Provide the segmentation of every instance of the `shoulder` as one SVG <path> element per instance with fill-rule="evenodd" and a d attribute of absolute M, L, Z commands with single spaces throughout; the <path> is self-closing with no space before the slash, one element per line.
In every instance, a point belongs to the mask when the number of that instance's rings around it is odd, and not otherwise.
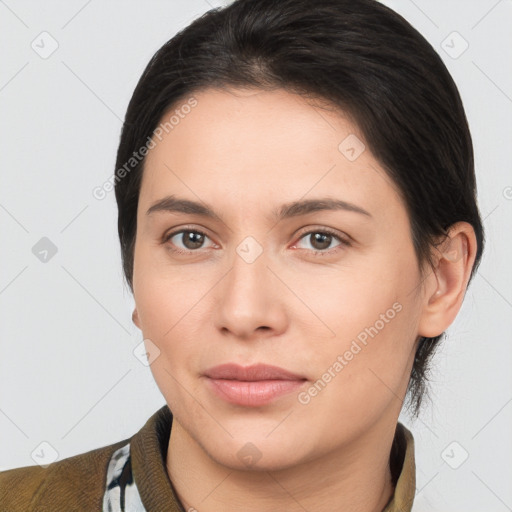
<path fill-rule="evenodd" d="M 36 466 L 28 466 L 0 472 L 0 502 L 2 509 L 11 512 L 52 512 L 56 510 L 101 510 L 108 464 L 114 451 L 129 443 L 131 439 L 127 439 L 55 462 L 46 467 Z M 70 503 L 75 504 L 74 508 L 70 508 Z"/>

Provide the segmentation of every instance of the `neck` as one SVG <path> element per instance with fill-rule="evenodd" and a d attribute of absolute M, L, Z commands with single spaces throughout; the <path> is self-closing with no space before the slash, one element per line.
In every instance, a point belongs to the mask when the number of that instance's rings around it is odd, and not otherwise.
<path fill-rule="evenodd" d="M 289 468 L 271 471 L 259 470 L 240 470 L 227 467 L 214 461 L 195 440 L 191 438 L 183 427 L 174 419 L 167 454 L 167 470 L 177 495 L 186 510 L 198 510 L 202 512 L 231 512 L 242 510 L 249 512 L 279 510 L 296 511 L 313 510 L 320 512 L 350 511 L 355 512 L 382 512 L 392 496 L 394 491 L 389 464 L 390 453 L 395 431 L 396 423 L 385 426 L 376 424 L 350 444 L 319 458 Z"/>

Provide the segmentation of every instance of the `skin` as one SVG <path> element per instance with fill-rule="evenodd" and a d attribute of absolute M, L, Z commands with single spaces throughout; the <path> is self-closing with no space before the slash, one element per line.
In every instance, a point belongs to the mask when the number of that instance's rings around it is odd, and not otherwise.
<path fill-rule="evenodd" d="M 368 148 L 352 162 L 337 147 L 351 133 L 364 140 L 357 127 L 344 116 L 284 90 L 206 89 L 194 94 L 198 104 L 151 149 L 146 160 L 138 207 L 133 282 L 135 305 L 133 321 L 159 352 L 150 369 L 174 416 L 166 463 L 169 476 L 185 509 L 193 507 L 201 512 L 220 511 L 382 511 L 394 492 L 387 462 L 411 371 L 418 337 L 440 335 L 454 320 L 463 299 L 477 248 L 473 229 L 468 223 L 455 223 L 446 242 L 435 251 L 435 268 L 422 275 L 413 249 L 408 216 L 399 194 Z M 244 366 L 260 362 L 279 366 L 307 378 L 302 391 L 309 390 L 365 328 L 372 326 L 397 302 L 402 309 L 333 377 L 307 404 L 299 402 L 297 391 L 283 396 L 268 404 L 253 408 L 230 404 L 213 393 L 204 376 L 205 369 L 231 361 Z M 290 201 L 327 197 L 344 200 L 367 210 L 371 216 L 344 210 L 320 211 L 278 221 L 270 217 L 273 210 Z M 210 205 L 220 218 L 213 219 L 190 213 L 172 212 L 146 213 L 152 204 L 169 194 Z M 261 246 L 262 254 L 250 264 L 235 249 L 249 235 Z M 181 229 L 204 231 L 204 245 L 185 245 L 181 233 L 163 243 L 164 235 Z M 250 441 L 261 458 L 249 467 L 239 456 L 240 450 Z M 321 232 L 328 227 L 342 239 L 350 239 L 348 247 L 334 237 L 321 245 L 308 232 Z M 171 248 L 189 250 L 187 254 L 174 253 Z"/>

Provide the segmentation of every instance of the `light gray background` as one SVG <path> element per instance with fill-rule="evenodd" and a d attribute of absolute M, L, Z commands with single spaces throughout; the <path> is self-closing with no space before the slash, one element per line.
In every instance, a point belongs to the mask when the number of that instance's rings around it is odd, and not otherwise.
<path fill-rule="evenodd" d="M 0 470 L 36 464 L 30 455 L 50 443 L 61 459 L 131 437 L 164 402 L 149 370 L 132 353 L 143 337 L 130 320 L 134 302 L 123 282 L 116 226 L 116 209 L 113 191 L 102 202 L 94 198 L 91 190 L 112 176 L 122 119 L 139 76 L 155 51 L 190 21 L 221 2 L 199 0 L 163 1 L 30 1 L 0 0 L 0 116 L 1 164 L 0 217 L 2 237 L 0 256 Z M 512 273 L 509 266 L 512 259 L 512 1 L 389 0 L 385 3 L 400 13 L 428 39 L 445 61 L 461 92 L 473 136 L 480 204 L 488 241 L 481 267 L 466 295 L 464 305 L 438 355 L 432 383 L 434 406 L 428 407 L 417 422 L 402 414 L 400 420 L 414 432 L 416 446 L 417 488 L 414 511 L 487 512 L 512 510 Z M 43 237 L 49 238 L 59 251 L 45 263 L 36 258 L 31 249 Z M 53 38 L 59 46 L 47 59 L 39 55 L 50 50 Z"/>

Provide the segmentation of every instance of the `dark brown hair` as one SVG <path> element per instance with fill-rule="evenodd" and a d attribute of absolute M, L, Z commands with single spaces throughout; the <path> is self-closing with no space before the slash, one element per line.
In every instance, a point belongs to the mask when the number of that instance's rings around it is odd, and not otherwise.
<path fill-rule="evenodd" d="M 369 149 L 385 170 L 402 197 L 411 222 L 411 235 L 420 268 L 432 266 L 432 249 L 451 225 L 458 221 L 468 221 L 475 230 L 478 247 L 470 282 L 480 262 L 484 243 L 484 233 L 477 204 L 472 141 L 461 99 L 456 86 L 440 57 L 422 35 L 397 13 L 374 0 L 238 0 L 227 7 L 210 11 L 197 19 L 162 46 L 150 60 L 139 81 L 127 109 L 117 154 L 116 169 L 120 170 L 139 148 L 145 145 L 169 109 L 203 88 L 255 87 L 267 90 L 281 88 L 310 97 L 319 98 L 332 105 L 356 123 Z M 143 157 L 129 172 L 116 173 L 115 193 L 118 206 L 118 226 L 125 277 L 132 291 L 134 249 L 138 200 L 144 163 Z M 414 417 L 418 416 L 425 393 L 430 360 L 443 334 L 435 338 L 420 338 L 407 392 Z"/>

